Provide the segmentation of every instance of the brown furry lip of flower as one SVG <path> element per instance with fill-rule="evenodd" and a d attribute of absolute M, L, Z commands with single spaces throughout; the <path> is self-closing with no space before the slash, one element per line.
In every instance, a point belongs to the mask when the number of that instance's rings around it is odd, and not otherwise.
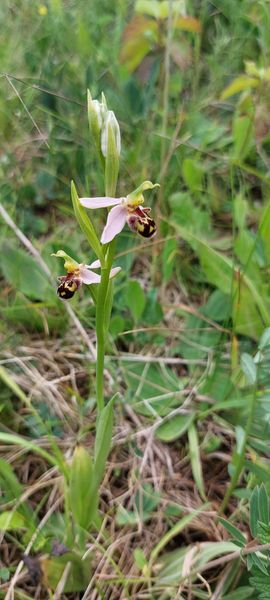
<path fill-rule="evenodd" d="M 58 278 L 60 282 L 57 291 L 58 296 L 63 300 L 67 300 L 71 299 L 82 284 L 90 285 L 100 283 L 101 279 L 101 275 L 95 272 L 96 269 L 100 269 L 101 265 L 99 260 L 96 260 L 89 265 L 83 263 L 79 263 L 62 250 L 58 250 L 56 254 L 51 255 L 65 260 L 64 267 L 67 272 L 67 274 Z M 113 267 L 110 272 L 110 278 L 114 277 L 122 269 L 119 267 Z"/>

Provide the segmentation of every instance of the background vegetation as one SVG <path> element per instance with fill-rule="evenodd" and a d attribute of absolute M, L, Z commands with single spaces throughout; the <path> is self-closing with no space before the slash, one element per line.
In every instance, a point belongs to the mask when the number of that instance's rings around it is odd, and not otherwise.
<path fill-rule="evenodd" d="M 1 337 L 1 430 L 0 437 L 1 529 L 0 598 L 34 598 L 178 599 L 207 598 L 230 600 L 270 597 L 268 549 L 258 555 L 251 548 L 270 542 L 268 493 L 270 489 L 269 401 L 270 313 L 269 280 L 270 258 L 270 157 L 270 6 L 268 0 L 177 0 L 166 2 L 151 0 L 49 0 L 43 3 L 31 0 L 2 0 L 0 7 L 0 42 L 1 72 L 0 103 L 1 149 L 0 153 Z M 123 269 L 117 281 L 106 368 L 106 389 L 108 400 L 116 391 L 114 443 L 102 488 L 100 522 L 94 531 L 72 533 L 70 512 L 63 508 L 63 476 L 77 444 L 92 450 L 95 403 L 94 360 L 94 309 L 86 290 L 69 303 L 60 302 L 55 292 L 61 266 L 50 255 L 61 247 L 79 261 L 91 262 L 71 209 L 70 179 L 84 196 L 104 193 L 88 129 L 86 107 L 87 87 L 95 99 L 103 92 L 119 120 L 122 134 L 121 184 L 117 193 L 126 194 L 147 178 L 161 183 L 160 191 L 150 201 L 160 231 L 153 241 L 143 241 L 125 229 L 117 243 L 117 262 Z M 76 527 L 80 519 L 77 494 L 70 499 Z"/>

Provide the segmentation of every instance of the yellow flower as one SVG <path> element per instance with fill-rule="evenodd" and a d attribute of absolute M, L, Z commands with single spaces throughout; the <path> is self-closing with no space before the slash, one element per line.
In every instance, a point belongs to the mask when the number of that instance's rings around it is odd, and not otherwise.
<path fill-rule="evenodd" d="M 44 5 L 39 5 L 38 8 L 38 12 L 40 16 L 46 16 L 48 12 L 48 8 Z"/>

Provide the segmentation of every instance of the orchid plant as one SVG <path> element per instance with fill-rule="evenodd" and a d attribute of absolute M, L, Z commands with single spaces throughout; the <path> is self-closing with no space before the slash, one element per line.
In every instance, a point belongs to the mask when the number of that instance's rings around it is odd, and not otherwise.
<path fill-rule="evenodd" d="M 121 141 L 119 124 L 113 112 L 108 109 L 104 94 L 101 101 L 93 100 L 89 91 L 88 96 L 88 114 L 90 130 L 104 174 L 105 197 L 79 197 L 74 183 L 71 184 L 71 194 L 74 212 L 79 225 L 85 235 L 91 249 L 97 257 L 91 264 L 78 263 L 63 250 L 58 250 L 54 256 L 63 259 L 66 273 L 59 278 L 58 295 L 61 300 L 69 301 L 83 284 L 87 285 L 96 308 L 96 336 L 97 348 L 96 371 L 96 392 L 97 414 L 95 447 L 93 461 L 85 448 L 76 446 L 71 467 L 70 492 L 70 505 L 77 524 L 84 530 L 97 523 L 98 489 L 103 476 L 107 458 L 111 444 L 113 421 L 113 397 L 105 406 L 104 395 L 104 365 L 106 342 L 108 335 L 113 298 L 113 290 L 112 279 L 120 272 L 120 267 L 113 265 L 115 250 L 115 239 L 127 223 L 131 231 L 147 238 L 152 238 L 156 232 L 156 224 L 150 215 L 151 209 L 144 206 L 144 192 L 159 186 L 146 180 L 134 190 L 123 197 L 116 197 Z M 99 238 L 94 225 L 86 209 L 95 210 L 109 208 L 106 224 Z M 84 498 L 78 497 L 84 489 Z M 85 480 L 89 483 L 86 488 Z"/>
<path fill-rule="evenodd" d="M 90 129 L 104 173 L 106 196 L 98 197 L 83 197 L 79 198 L 73 182 L 71 190 L 74 211 L 80 226 L 86 235 L 91 248 L 97 254 L 97 259 L 89 265 L 77 262 L 60 249 L 54 256 L 64 258 L 64 267 L 67 273 L 59 278 L 58 295 L 63 300 L 71 299 L 83 283 L 90 286 L 95 284 L 98 288 L 90 290 L 96 306 L 97 362 L 96 369 L 97 403 L 98 414 L 104 407 L 103 376 L 105 343 L 108 332 L 112 302 L 112 291 L 111 280 L 120 270 L 118 266 L 112 267 L 114 255 L 114 240 L 127 223 L 131 231 L 147 238 L 153 237 L 156 232 L 156 226 L 154 220 L 150 217 L 151 208 L 143 206 L 144 202 L 143 193 L 158 186 L 150 181 L 145 181 L 137 188 L 124 197 L 115 197 L 118 175 L 121 146 L 120 128 L 114 113 L 107 108 L 106 98 L 103 94 L 101 102 L 92 99 L 88 91 L 88 113 Z M 86 214 L 85 208 L 94 210 L 103 208 L 110 208 L 107 218 L 107 222 L 99 239 L 91 219 Z M 96 269 L 100 269 L 101 274 L 96 273 Z"/>

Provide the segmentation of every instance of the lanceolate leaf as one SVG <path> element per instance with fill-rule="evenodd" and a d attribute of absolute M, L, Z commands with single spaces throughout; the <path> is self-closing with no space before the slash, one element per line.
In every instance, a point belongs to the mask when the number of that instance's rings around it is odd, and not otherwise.
<path fill-rule="evenodd" d="M 262 335 L 258 346 L 260 350 L 264 350 L 265 349 L 270 348 L 270 327 L 266 328 Z"/>
<path fill-rule="evenodd" d="M 74 212 L 77 220 L 80 227 L 84 233 L 90 245 L 102 263 L 104 259 L 101 246 L 97 236 L 93 225 L 85 210 L 81 204 L 80 204 L 78 195 L 74 184 L 72 181 L 71 186 L 71 195 L 73 206 Z"/>
<path fill-rule="evenodd" d="M 269 498 L 266 489 L 265 485 L 263 483 L 260 485 L 259 492 L 258 502 L 259 508 L 259 513 L 260 521 L 268 526 L 269 522 Z"/>
<path fill-rule="evenodd" d="M 246 377 L 247 381 L 249 385 L 254 385 L 256 381 L 257 377 L 257 367 L 252 358 L 249 354 L 245 353 L 243 353 L 241 357 L 241 367 Z"/>
<path fill-rule="evenodd" d="M 202 498 L 204 499 L 206 498 L 205 494 L 203 477 L 202 470 L 200 455 L 199 442 L 198 437 L 197 430 L 193 422 L 188 429 L 189 449 L 190 458 L 193 476 L 199 492 Z"/>
<path fill-rule="evenodd" d="M 256 486 L 253 491 L 250 500 L 250 529 L 252 534 L 254 538 L 256 538 L 257 532 L 257 526 L 259 519 L 259 490 L 258 486 Z"/>
<path fill-rule="evenodd" d="M 114 396 L 100 413 L 98 420 L 95 442 L 95 459 L 94 463 L 95 477 L 98 486 L 101 481 L 103 477 L 107 458 L 110 451 L 112 434 L 113 424 L 113 415 L 114 401 L 116 396 Z"/>
<path fill-rule="evenodd" d="M 232 523 L 220 517 L 219 520 L 223 526 L 233 538 L 233 541 L 237 541 L 243 547 L 245 546 L 247 541 L 246 538 L 243 533 L 236 528 Z"/>
<path fill-rule="evenodd" d="M 97 507 L 97 488 L 93 464 L 90 454 L 83 446 L 77 446 L 75 449 L 71 466 L 70 479 L 70 486 L 69 490 L 70 494 L 70 503 L 73 517 L 77 525 L 87 530 L 95 515 Z"/>
<path fill-rule="evenodd" d="M 159 426 L 155 433 L 156 437 L 166 442 L 170 442 L 180 438 L 187 430 L 192 422 L 194 417 L 194 413 L 188 413 L 190 414 L 177 415 L 173 417 Z"/>

